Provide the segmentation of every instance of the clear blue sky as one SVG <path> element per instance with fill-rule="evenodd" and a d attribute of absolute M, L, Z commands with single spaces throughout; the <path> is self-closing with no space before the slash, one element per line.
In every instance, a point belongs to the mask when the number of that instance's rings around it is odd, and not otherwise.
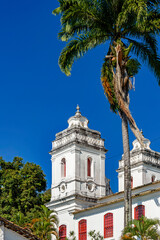
<path fill-rule="evenodd" d="M 58 57 L 64 45 L 64 44 L 57 39 L 57 34 L 60 29 L 60 25 L 59 18 L 52 15 L 52 10 L 58 6 L 57 0 L 30 0 L 26 1 L 18 0 L 13 1 L 9 0 L 2 0 L 0 4 L 0 20 L 1 24 L 0 33 L 0 134 L 0 154 L 5 160 L 10 161 L 16 156 L 23 157 L 24 161 L 29 161 L 41 165 L 46 175 L 49 188 L 51 184 L 51 165 L 50 156 L 48 153 L 51 149 L 51 141 L 55 139 L 55 134 L 68 126 L 67 121 L 69 117 L 74 115 L 77 103 L 80 105 L 82 115 L 86 116 L 90 120 L 89 127 L 101 132 L 106 141 L 105 146 L 109 150 L 106 156 L 106 176 L 111 179 L 111 186 L 114 192 L 117 191 L 117 175 L 115 171 L 118 166 L 118 161 L 121 157 L 122 151 L 121 123 L 120 118 L 110 111 L 109 105 L 104 95 L 100 80 L 100 69 L 105 55 L 107 51 L 107 45 L 103 45 L 89 52 L 81 59 L 74 64 L 71 77 L 66 77 L 60 70 L 58 64 Z M 131 111 L 140 129 L 143 129 L 145 137 L 153 141 L 151 146 L 153 150 L 160 151 L 160 89 L 154 76 L 149 70 L 147 66 L 143 65 L 141 72 L 136 76 L 136 90 L 131 92 Z M 130 141 L 134 141 L 134 136 L 130 132 Z"/>

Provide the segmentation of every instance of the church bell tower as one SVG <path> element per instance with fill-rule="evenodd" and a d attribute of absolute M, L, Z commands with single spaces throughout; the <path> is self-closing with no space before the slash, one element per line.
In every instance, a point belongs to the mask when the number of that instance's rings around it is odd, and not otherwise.
<path fill-rule="evenodd" d="M 100 132 L 94 130 L 88 129 L 88 119 L 81 115 L 79 106 L 77 106 L 77 110 L 74 116 L 69 118 L 68 123 L 68 128 L 56 134 L 56 139 L 52 143 L 51 157 L 52 165 L 52 178 L 51 197 L 51 201 L 48 206 L 55 209 L 63 203 L 67 203 L 71 211 L 84 208 L 92 205 L 96 203 L 97 199 L 106 195 L 105 161 L 105 154 L 107 151 L 104 146 L 104 139 L 101 138 Z"/>

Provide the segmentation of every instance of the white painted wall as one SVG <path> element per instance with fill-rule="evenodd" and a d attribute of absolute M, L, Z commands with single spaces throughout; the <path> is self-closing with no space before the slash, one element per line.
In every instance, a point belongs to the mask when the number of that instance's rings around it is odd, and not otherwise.
<path fill-rule="evenodd" d="M 155 182 L 156 181 L 160 180 L 160 168 L 154 167 L 150 165 L 144 164 L 139 165 L 141 166 L 136 166 L 131 168 L 131 175 L 133 178 L 133 188 L 144 185 L 145 184 L 151 183 L 152 177 L 154 174 L 155 178 Z M 124 176 L 123 172 L 121 172 L 118 174 L 118 178 L 119 192 L 120 192 L 124 190 Z"/>
<path fill-rule="evenodd" d="M 76 144 L 72 144 L 69 148 L 67 146 L 65 149 L 61 150 L 54 154 L 51 159 L 52 161 L 52 200 L 55 199 L 64 197 L 73 194 L 77 193 L 88 196 L 94 197 L 98 197 L 105 196 L 105 153 L 102 151 L 94 149 L 90 147 L 84 147 Z M 92 176 L 87 178 L 87 159 L 90 157 L 92 160 Z M 66 177 L 64 178 L 61 177 L 61 161 L 64 157 L 66 160 Z M 95 187 L 93 191 L 89 191 L 88 187 L 88 183 L 92 183 Z M 61 187 L 62 182 L 66 188 L 64 192 L 62 192 Z"/>
<path fill-rule="evenodd" d="M 0 240 L 4 240 L 4 226 L 2 224 L 0 227 Z"/>
<path fill-rule="evenodd" d="M 0 240 L 28 240 L 28 238 L 26 238 L 15 232 L 11 230 L 6 228 L 7 227 L 1 226 L 0 227 Z"/>
<path fill-rule="evenodd" d="M 107 206 L 101 207 L 88 211 L 76 214 L 75 213 L 75 218 L 76 224 L 75 229 L 77 238 L 78 240 L 78 222 L 83 219 L 87 219 L 87 232 L 91 231 L 92 230 L 96 230 L 96 232 L 100 231 L 101 235 L 104 236 L 104 215 L 109 212 L 113 213 L 113 219 L 114 225 L 113 230 L 114 234 L 112 238 L 106 238 L 109 240 L 119 240 L 123 229 L 124 215 L 123 202 L 118 202 L 120 203 L 111 204 Z M 133 205 L 132 209 L 133 213 L 133 219 L 134 217 L 134 208 L 138 205 L 144 204 L 145 208 L 145 216 L 149 218 L 160 218 L 160 192 L 157 193 L 151 194 L 142 197 L 138 197 L 133 199 Z M 88 236 L 87 239 L 91 239 Z"/>

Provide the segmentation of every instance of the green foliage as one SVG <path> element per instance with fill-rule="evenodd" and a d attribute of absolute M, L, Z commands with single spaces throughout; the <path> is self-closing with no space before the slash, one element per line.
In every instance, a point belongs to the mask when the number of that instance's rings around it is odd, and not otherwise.
<path fill-rule="evenodd" d="M 94 229 L 92 232 L 91 230 L 88 234 L 91 240 L 102 240 L 105 238 L 99 233 L 101 232 L 96 232 Z M 66 237 L 66 240 L 76 240 L 75 232 L 73 231 L 72 230 L 69 234 L 69 237 Z"/>
<path fill-rule="evenodd" d="M 141 65 L 137 59 L 130 59 L 127 61 L 126 68 L 127 72 L 129 76 L 135 76 L 138 72 L 141 67 Z"/>
<path fill-rule="evenodd" d="M 46 190 L 42 195 L 42 198 L 44 203 L 48 203 L 50 201 L 51 197 L 51 189 Z"/>
<path fill-rule="evenodd" d="M 12 162 L 7 162 L 0 157 L 0 196 L 1 194 L 0 201 L 0 215 L 9 220 L 13 221 L 22 225 L 36 216 L 38 217 L 41 211 L 41 205 L 49 199 L 49 193 L 44 193 L 46 194 L 40 193 L 46 189 L 46 181 L 45 176 L 40 166 L 33 163 L 28 162 L 24 164 L 22 158 L 15 157 Z"/>
<path fill-rule="evenodd" d="M 71 69 L 74 62 L 76 60 L 85 54 L 88 50 L 105 43 L 109 40 L 112 47 L 114 41 L 116 42 L 120 40 L 126 43 L 126 48 L 130 47 L 131 52 L 137 55 L 140 59 L 148 64 L 155 74 L 160 85 L 160 60 L 157 53 L 157 49 L 158 47 L 155 35 L 160 33 L 160 18 L 159 1 L 133 0 L 119 0 L 115 1 L 105 0 L 59 0 L 59 7 L 52 12 L 56 15 L 60 13 L 62 27 L 58 36 L 63 41 L 68 41 L 67 45 L 62 51 L 59 60 L 59 64 L 61 69 L 66 75 L 70 75 Z M 136 62 L 133 61 L 128 64 L 134 67 L 138 67 L 136 71 L 132 71 L 137 73 L 139 67 Z"/>
<path fill-rule="evenodd" d="M 41 213 L 39 218 L 32 219 L 31 223 L 27 224 L 27 225 L 33 233 L 34 234 L 40 238 L 40 239 L 45 240 L 50 240 L 51 238 L 51 234 L 55 235 L 56 238 L 58 238 L 57 227 L 58 229 L 58 218 L 56 212 L 54 211 L 49 210 L 48 208 L 42 205 L 41 207 L 42 209 Z"/>
<path fill-rule="evenodd" d="M 160 221 L 156 219 L 149 219 L 143 216 L 138 220 L 132 220 L 129 224 L 123 231 L 122 235 L 121 240 L 125 240 L 129 239 L 132 240 L 136 240 L 138 236 L 138 239 L 143 240 L 149 239 L 156 240 L 160 239 L 160 236 L 158 232 L 158 226 L 160 226 Z"/>
<path fill-rule="evenodd" d="M 116 73 L 116 54 L 115 48 L 117 44 L 121 44 L 123 56 L 123 66 L 121 66 L 121 71 L 124 79 L 128 73 L 128 82 L 125 86 L 130 90 L 132 88 L 129 78 L 137 74 L 141 66 L 138 60 L 139 59 L 147 63 L 157 78 L 160 85 L 160 59 L 157 52 L 158 47 L 156 38 L 156 34 L 160 34 L 160 19 L 159 2 L 155 1 L 137 0 L 119 0 L 115 1 L 105 0 L 58 0 L 60 5 L 53 12 L 53 14 L 61 16 L 61 25 L 62 27 L 58 35 L 59 39 L 67 42 L 59 57 L 59 65 L 61 69 L 67 76 L 71 75 L 72 64 L 89 50 L 99 45 L 104 44 L 108 41 L 111 43 L 108 51 L 109 55 L 113 55 L 115 59 L 105 59 L 101 72 L 101 79 L 105 94 L 109 101 L 111 110 L 116 113 L 121 110 L 122 112 L 122 104 L 119 103 L 120 99 L 118 99 L 118 90 L 115 91 L 115 81 L 113 81 L 113 69 Z M 135 54 L 138 59 L 132 58 L 128 54 Z"/>
<path fill-rule="evenodd" d="M 79 58 L 85 54 L 88 50 L 93 48 L 107 40 L 108 38 L 106 35 L 104 38 L 104 34 L 100 32 L 99 33 L 99 37 L 97 38 L 95 38 L 94 33 L 95 31 L 93 30 L 88 33 L 84 34 L 80 34 L 79 37 L 75 38 L 75 39 L 70 41 L 62 51 L 59 60 L 59 65 L 62 71 L 68 76 L 70 75 L 71 68 L 75 60 Z M 64 38 L 66 36 L 63 36 L 63 40 Z"/>
<path fill-rule="evenodd" d="M 70 231 L 69 233 L 69 237 L 65 237 L 67 238 L 64 240 L 76 240 L 75 232 L 74 231 Z"/>
<path fill-rule="evenodd" d="M 93 231 L 91 231 L 88 233 L 91 238 L 91 240 L 103 240 L 104 238 L 105 237 L 101 236 L 100 232 L 96 232 L 94 229 Z"/>
<path fill-rule="evenodd" d="M 26 218 L 22 212 L 17 212 L 13 215 L 12 220 L 15 224 L 19 226 L 24 227 L 25 224 L 28 219 Z"/>

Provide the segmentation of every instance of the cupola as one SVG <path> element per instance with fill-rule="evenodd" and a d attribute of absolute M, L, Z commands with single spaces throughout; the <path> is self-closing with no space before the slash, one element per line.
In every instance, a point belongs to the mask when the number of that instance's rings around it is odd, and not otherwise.
<path fill-rule="evenodd" d="M 77 106 L 76 110 L 77 108 L 76 114 L 68 119 L 68 124 L 69 124 L 68 128 L 75 127 L 81 127 L 88 128 L 88 122 L 89 122 L 87 118 L 82 116 L 81 114 L 79 105 L 77 105 Z"/>

